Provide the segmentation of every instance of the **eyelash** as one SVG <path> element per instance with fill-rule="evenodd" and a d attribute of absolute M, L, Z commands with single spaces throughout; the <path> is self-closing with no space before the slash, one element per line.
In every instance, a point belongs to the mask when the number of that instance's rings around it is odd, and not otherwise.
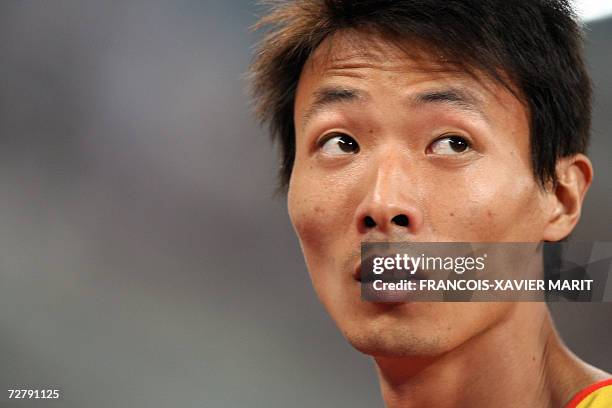
<path fill-rule="evenodd" d="M 474 146 L 471 140 L 467 137 L 460 134 L 452 133 L 447 133 L 449 134 L 444 134 L 438 137 L 428 144 L 427 150 L 428 150 L 436 143 L 442 140 L 447 139 L 461 139 L 462 142 L 466 144 L 466 148 L 470 150 L 474 150 Z"/>
<path fill-rule="evenodd" d="M 430 142 L 425 150 L 429 150 L 431 146 L 440 141 L 446 139 L 459 138 L 466 143 L 467 149 L 474 150 L 474 145 L 470 138 L 460 134 L 454 133 L 448 133 L 441 135 Z M 357 142 L 356 138 L 344 132 L 335 131 L 326 134 L 317 140 L 316 145 L 317 149 L 322 149 L 327 142 L 335 137 L 342 136 L 346 136 L 356 141 L 358 147 L 360 147 L 359 142 Z"/>
<path fill-rule="evenodd" d="M 316 143 L 317 147 L 321 148 L 331 139 L 338 136 L 348 136 L 354 138 L 346 133 L 342 132 L 337 132 L 333 132 L 327 133 L 321 137 L 320 137 Z"/>

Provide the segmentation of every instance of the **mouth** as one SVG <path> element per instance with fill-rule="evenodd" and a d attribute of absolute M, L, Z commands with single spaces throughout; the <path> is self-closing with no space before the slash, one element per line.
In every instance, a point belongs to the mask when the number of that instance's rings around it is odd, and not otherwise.
<path fill-rule="evenodd" d="M 374 259 L 382 256 L 374 254 L 367 257 L 359 261 L 357 265 L 353 270 L 352 275 L 354 280 L 363 284 L 371 284 L 374 280 L 381 279 L 384 277 L 385 281 L 414 280 L 423 280 L 427 279 L 423 270 L 419 269 L 414 270 L 414 265 L 410 262 L 410 269 L 406 270 L 395 270 L 387 271 L 380 275 L 376 275 L 371 272 L 367 273 L 363 273 L 364 266 L 373 265 Z M 389 277 L 389 273 L 393 273 L 393 277 Z"/>
<path fill-rule="evenodd" d="M 371 255 L 358 262 L 357 265 L 353 270 L 353 277 L 356 281 L 361 282 L 370 282 L 371 280 L 372 279 L 367 279 L 367 277 L 364 278 L 364 274 L 362 272 L 364 264 L 365 265 L 370 265 L 374 262 L 374 258 L 376 258 L 376 255 Z"/>

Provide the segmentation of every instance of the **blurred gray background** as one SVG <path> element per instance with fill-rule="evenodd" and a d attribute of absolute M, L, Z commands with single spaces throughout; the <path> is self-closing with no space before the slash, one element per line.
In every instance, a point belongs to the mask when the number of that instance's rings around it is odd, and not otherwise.
<path fill-rule="evenodd" d="M 249 1 L 158 0 L 113 2 L 3 0 L 0 7 L 0 406 L 118 407 L 382 407 L 373 364 L 345 342 L 315 297 L 282 198 L 273 198 L 277 157 L 265 131 L 259 128 L 251 116 L 243 77 L 257 36 L 247 29 L 263 10 Z M 591 155 L 597 174 L 574 239 L 612 240 L 611 136 L 612 76 L 612 19 L 588 25 L 588 59 L 596 89 L 595 119 Z M 562 337 L 579 356 L 605 369 L 612 370 L 612 304 L 557 304 L 552 307 Z M 58 388 L 63 400 L 7 402 L 8 388 Z"/>

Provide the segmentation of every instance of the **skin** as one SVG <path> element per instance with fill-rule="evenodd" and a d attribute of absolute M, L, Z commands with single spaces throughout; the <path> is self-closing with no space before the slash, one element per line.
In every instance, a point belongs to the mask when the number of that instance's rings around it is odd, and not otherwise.
<path fill-rule="evenodd" d="M 562 159 L 558 163 L 559 186 L 542 189 L 534 177 L 530 163 L 529 113 L 524 104 L 508 89 L 482 75 L 470 76 L 416 46 L 399 48 L 382 38 L 355 31 L 342 31 L 323 41 L 305 65 L 298 83 L 295 104 L 296 155 L 288 193 L 288 211 L 302 249 L 316 293 L 344 335 L 355 348 L 375 358 L 384 399 L 389 407 L 558 406 L 570 399 L 579 388 L 607 375 L 578 360 L 560 343 L 544 303 L 405 303 L 385 304 L 362 301 L 354 271 L 358 267 L 361 241 L 475 242 L 519 242 L 558 241 L 569 234 L 578 221 L 582 201 L 592 179 L 592 166 L 584 154 Z M 401 225 L 392 220 L 397 215 L 406 215 L 409 224 Z M 466 142 L 456 150 L 458 139 Z"/>

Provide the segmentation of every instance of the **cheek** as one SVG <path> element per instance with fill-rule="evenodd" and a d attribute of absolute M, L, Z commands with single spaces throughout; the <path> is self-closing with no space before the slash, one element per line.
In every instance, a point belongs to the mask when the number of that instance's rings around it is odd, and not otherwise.
<path fill-rule="evenodd" d="M 542 240 L 544 230 L 546 226 L 547 218 L 545 209 L 543 196 L 539 187 L 531 174 L 523 178 L 523 183 L 516 182 L 508 187 L 504 196 L 500 192 L 500 197 L 497 201 L 497 212 L 494 208 L 491 218 L 491 222 L 496 222 L 502 229 L 507 240 L 529 242 Z"/>
<path fill-rule="evenodd" d="M 434 234 L 441 238 L 469 241 L 500 241 L 509 240 L 524 241 L 541 240 L 540 235 L 543 225 L 543 211 L 541 197 L 537 184 L 530 173 L 519 174 L 515 171 L 495 169 L 497 170 L 482 171 L 460 179 L 449 179 L 437 185 L 434 193 L 436 197 L 429 209 Z"/>
<path fill-rule="evenodd" d="M 288 210 L 291 221 L 299 241 L 310 277 L 315 290 L 323 304 L 329 309 L 333 298 L 332 294 L 343 290 L 337 286 L 342 282 L 337 278 L 338 263 L 347 252 L 347 248 L 342 247 L 349 241 L 345 235 L 347 230 L 346 225 L 351 221 L 346 217 L 349 213 L 344 210 L 346 193 L 343 189 L 335 188 L 309 172 L 303 172 L 298 169 L 294 169 L 288 192 Z"/>
<path fill-rule="evenodd" d="M 289 198 L 288 206 L 291 221 L 297 236 L 304 250 L 313 250 L 320 251 L 326 247 L 328 234 L 327 227 L 325 220 L 328 216 L 329 209 L 324 208 L 315 199 L 302 197 L 298 199 Z"/>
<path fill-rule="evenodd" d="M 330 248 L 336 236 L 342 230 L 341 225 L 344 221 L 341 216 L 341 200 L 334 199 L 334 191 L 319 180 L 298 168 L 295 168 L 291 179 L 288 194 L 288 211 L 293 226 L 305 253 L 315 252 L 322 253 Z"/>

